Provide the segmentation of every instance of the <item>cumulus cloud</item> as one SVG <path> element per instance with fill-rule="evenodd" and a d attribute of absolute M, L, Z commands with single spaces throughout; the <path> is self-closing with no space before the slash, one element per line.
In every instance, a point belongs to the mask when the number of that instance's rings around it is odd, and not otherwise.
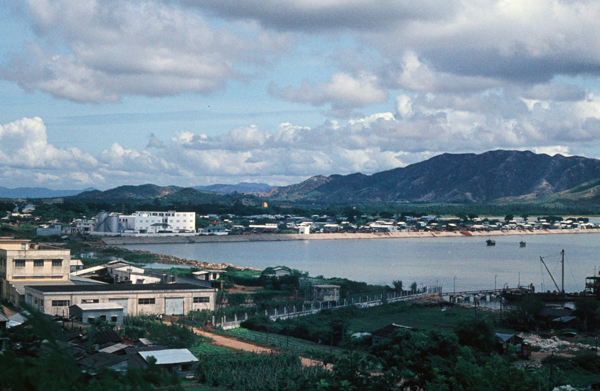
<path fill-rule="evenodd" d="M 285 37 L 257 31 L 251 36 L 242 36 L 226 29 L 213 27 L 200 15 L 174 6 L 148 1 L 48 0 L 36 1 L 26 1 L 34 29 L 39 39 L 28 47 L 24 52 L 14 56 L 4 70 L 4 78 L 15 81 L 28 90 L 41 90 L 58 97 L 80 102 L 113 102 L 128 94 L 155 96 L 178 94 L 186 91 L 208 93 L 223 88 L 227 80 L 246 77 L 239 67 L 251 67 L 256 64 L 255 56 L 259 54 L 264 57 L 281 50 L 287 42 Z"/>
<path fill-rule="evenodd" d="M 389 95 L 387 91 L 380 86 L 376 76 L 368 74 L 362 74 L 356 77 L 346 73 L 335 73 L 328 82 L 318 83 L 312 85 L 305 81 L 300 88 L 294 89 L 290 86 L 279 89 L 274 85 L 271 85 L 270 90 L 271 94 L 290 101 L 309 103 L 315 106 L 320 106 L 326 104 L 331 104 L 333 114 L 338 117 L 348 117 L 353 109 L 364 107 L 376 103 L 381 103 L 387 101 Z"/>

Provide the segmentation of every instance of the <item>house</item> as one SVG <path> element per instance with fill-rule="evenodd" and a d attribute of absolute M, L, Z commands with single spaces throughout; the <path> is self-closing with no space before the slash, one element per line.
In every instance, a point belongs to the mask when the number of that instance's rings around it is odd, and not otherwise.
<path fill-rule="evenodd" d="M 280 267 L 275 267 L 274 269 L 273 267 L 273 272 L 275 276 L 275 277 L 280 278 L 280 277 L 287 276 L 291 274 L 291 272 L 288 268 Z"/>
<path fill-rule="evenodd" d="M 327 302 L 335 302 L 339 301 L 340 297 L 340 286 L 336 285 L 316 284 L 318 285 L 313 285 L 313 296 L 314 300 L 318 301 Z"/>
<path fill-rule="evenodd" d="M 27 303 L 42 312 L 54 315 L 67 316 L 70 306 L 78 304 L 113 303 L 118 304 L 123 307 L 123 315 L 135 316 L 148 314 L 157 315 L 186 315 L 189 311 L 200 310 L 215 310 L 217 289 L 196 285 L 175 283 L 177 284 L 112 284 L 57 286 L 50 285 L 42 286 L 26 286 Z"/>
<path fill-rule="evenodd" d="M 8 300 L 18 307 L 20 302 L 25 301 L 25 285 L 74 285 L 69 279 L 70 269 L 70 250 L 56 247 L 32 243 L 28 240 L 9 237 L 0 237 L 0 298 Z"/>
<path fill-rule="evenodd" d="M 36 233 L 35 231 L 36 236 L 60 236 L 62 232 L 62 226 L 59 224 L 55 224 L 51 225 L 43 226 L 36 228 Z"/>
<path fill-rule="evenodd" d="M 372 337 L 372 344 L 375 345 L 381 342 L 390 337 L 391 334 L 398 330 L 403 329 L 413 331 L 417 330 L 411 327 L 393 323 L 384 327 L 373 332 Z"/>
<path fill-rule="evenodd" d="M 187 349 L 164 349 L 166 350 L 142 351 L 137 354 L 143 357 L 146 362 L 150 361 L 150 357 L 155 357 L 157 366 L 165 368 L 171 372 L 176 372 L 183 376 L 189 376 L 194 374 L 193 363 L 198 362 L 198 359 Z"/>
<path fill-rule="evenodd" d="M 529 345 L 525 344 L 523 339 L 517 335 L 513 334 L 509 334 L 495 333 L 496 343 L 496 351 L 500 354 L 509 354 L 509 346 L 515 346 L 517 355 L 524 357 L 528 357 L 530 354 Z"/>
<path fill-rule="evenodd" d="M 120 304 L 110 303 L 99 303 L 79 304 L 73 305 L 69 307 L 69 316 L 85 323 L 92 323 L 98 319 L 102 319 L 108 322 L 119 324 L 123 324 L 123 312 L 124 308 Z"/>
<path fill-rule="evenodd" d="M 211 281 L 218 280 L 224 272 L 223 270 L 202 270 L 204 271 L 200 271 L 194 272 L 192 273 L 194 278 L 200 280 L 207 281 Z"/>
<path fill-rule="evenodd" d="M 81 260 L 77 259 L 71 259 L 70 262 L 70 273 L 72 273 L 83 269 L 83 264 Z"/>
<path fill-rule="evenodd" d="M 0 312 L 0 331 L 1 331 L 7 328 L 7 323 L 9 322 L 9 318 L 4 314 Z"/>
<path fill-rule="evenodd" d="M 310 226 L 298 226 L 299 234 L 310 234 Z"/>

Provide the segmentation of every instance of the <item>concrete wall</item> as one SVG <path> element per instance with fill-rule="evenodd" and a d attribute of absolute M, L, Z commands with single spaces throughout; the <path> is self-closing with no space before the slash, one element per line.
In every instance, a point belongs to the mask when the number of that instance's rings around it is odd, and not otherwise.
<path fill-rule="evenodd" d="M 181 291 L 148 291 L 118 292 L 85 292 L 85 291 L 74 293 L 40 293 L 27 287 L 26 290 L 27 301 L 31 300 L 34 307 L 40 311 L 48 314 L 66 316 L 69 312 L 69 306 L 77 304 L 85 304 L 84 300 L 93 300 L 98 299 L 100 303 L 109 303 L 111 299 L 127 299 L 127 307 L 126 314 L 132 316 L 152 314 L 152 315 L 165 314 L 166 306 L 166 298 L 183 298 L 183 313 L 184 315 L 193 310 L 215 310 L 216 290 Z M 194 303 L 194 297 L 209 297 L 209 303 Z M 140 304 L 140 299 L 154 299 L 154 304 Z M 62 301 L 64 306 L 53 306 L 52 301 Z"/>

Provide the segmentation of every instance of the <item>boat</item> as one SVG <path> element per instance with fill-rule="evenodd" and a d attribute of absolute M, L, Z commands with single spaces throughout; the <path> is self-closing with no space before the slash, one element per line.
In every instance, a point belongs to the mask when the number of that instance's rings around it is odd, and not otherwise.
<path fill-rule="evenodd" d="M 520 244 L 521 249 L 522 248 L 526 247 L 526 242 L 524 241 L 520 241 L 519 246 Z"/>
<path fill-rule="evenodd" d="M 487 247 L 488 246 L 495 246 L 496 242 L 493 240 L 490 239 L 486 240 Z"/>
<path fill-rule="evenodd" d="M 526 297 L 533 296 L 545 302 L 556 302 L 573 301 L 583 297 L 588 297 L 584 294 L 574 293 L 567 294 L 564 290 L 564 249 L 561 252 L 562 276 L 562 284 L 560 288 L 557 283 L 542 257 L 540 255 L 540 261 L 546 269 L 552 280 L 557 290 L 536 293 L 533 284 L 528 287 L 519 287 L 515 289 L 509 289 L 505 288 L 501 294 L 504 299 L 511 301 L 519 301 Z"/>

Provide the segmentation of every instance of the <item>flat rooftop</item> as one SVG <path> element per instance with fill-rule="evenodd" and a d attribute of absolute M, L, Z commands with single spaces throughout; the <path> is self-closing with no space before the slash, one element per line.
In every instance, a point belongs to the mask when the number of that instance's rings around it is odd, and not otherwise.
<path fill-rule="evenodd" d="M 215 289 L 191 284 L 109 284 L 105 285 L 80 285 L 64 286 L 42 285 L 28 287 L 32 290 L 44 293 L 63 293 L 86 292 L 128 292 L 171 291 L 200 291 L 198 290 L 211 291 Z"/>

